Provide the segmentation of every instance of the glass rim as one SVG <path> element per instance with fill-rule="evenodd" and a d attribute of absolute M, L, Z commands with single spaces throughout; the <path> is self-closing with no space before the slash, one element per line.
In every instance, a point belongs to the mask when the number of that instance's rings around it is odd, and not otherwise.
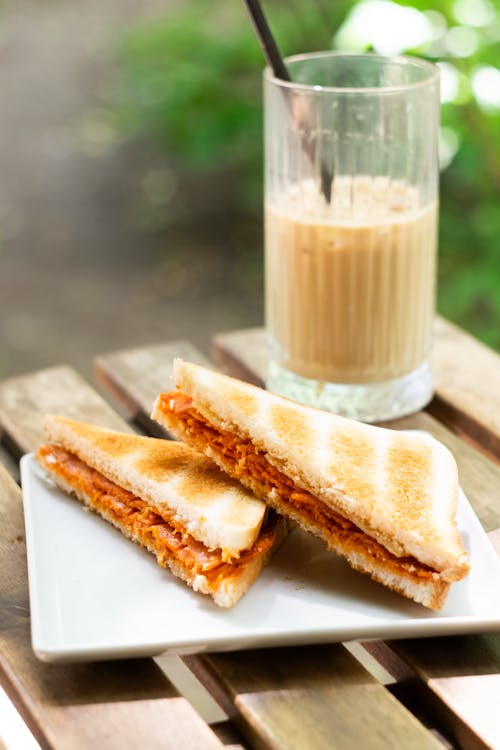
<path fill-rule="evenodd" d="M 370 57 L 379 61 L 396 63 L 401 66 L 410 64 L 427 71 L 428 75 L 420 81 L 395 85 L 362 87 L 363 86 L 326 86 L 318 84 L 310 84 L 284 80 L 276 77 L 270 67 L 266 66 L 263 74 L 266 81 L 275 85 L 286 89 L 316 93 L 357 94 L 387 94 L 407 91 L 425 87 L 439 79 L 440 72 L 437 64 L 424 59 L 409 55 L 400 55 L 392 56 L 371 52 L 325 50 L 288 56 L 284 60 L 285 64 L 321 58 L 337 57 L 350 58 L 365 58 Z"/>

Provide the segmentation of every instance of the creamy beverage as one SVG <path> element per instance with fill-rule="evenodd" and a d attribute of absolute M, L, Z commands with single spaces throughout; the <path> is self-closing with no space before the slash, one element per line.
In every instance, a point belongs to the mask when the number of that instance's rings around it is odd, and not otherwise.
<path fill-rule="evenodd" d="M 431 337 L 435 302 L 436 238 L 438 195 L 439 67 L 414 57 L 392 57 L 369 53 L 316 52 L 286 58 L 289 80 L 275 77 L 269 68 L 264 72 L 266 260 L 266 326 L 269 348 L 265 385 L 272 393 L 369 423 L 396 418 L 423 408 L 432 398 Z"/>
<path fill-rule="evenodd" d="M 436 202 L 421 207 L 418 190 L 398 180 L 363 177 L 336 177 L 329 204 L 311 179 L 293 185 L 284 196 L 266 201 L 266 325 L 270 333 L 274 359 L 284 368 L 303 377 L 323 382 L 354 384 L 388 381 L 413 371 L 428 359 L 434 310 L 437 208 Z"/>

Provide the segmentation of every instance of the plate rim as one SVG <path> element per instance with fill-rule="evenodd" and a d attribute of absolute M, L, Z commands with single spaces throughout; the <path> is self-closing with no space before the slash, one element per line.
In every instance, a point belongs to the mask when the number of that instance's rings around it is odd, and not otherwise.
<path fill-rule="evenodd" d="M 111 644 L 104 639 L 99 646 L 94 643 L 75 643 L 58 645 L 56 640 L 55 645 L 42 637 L 39 580 L 40 573 L 37 568 L 36 562 L 34 518 L 31 509 L 33 482 L 46 481 L 32 451 L 21 458 L 20 464 L 25 526 L 30 608 L 30 626 L 32 647 L 37 657 L 44 662 L 70 662 L 155 656 L 166 654 L 190 654 L 213 651 L 298 645 L 308 645 L 354 641 L 441 636 L 496 631 L 500 626 L 500 603 L 494 617 L 481 617 L 474 613 L 444 616 L 426 609 L 424 619 L 410 618 L 402 625 L 401 620 L 387 621 L 382 629 L 379 624 L 351 629 L 349 634 L 341 628 L 333 632 L 331 628 L 283 633 L 279 631 L 247 634 L 243 636 L 236 634 L 224 637 L 218 634 L 208 636 L 201 642 L 199 636 L 176 643 L 165 638 L 161 641 Z M 500 594 L 500 558 L 464 492 L 460 487 L 460 503 L 465 503 L 466 512 L 487 548 L 487 553 L 498 563 L 497 574 Z M 66 493 L 54 486 L 52 490 L 65 497 Z M 186 587 L 190 595 L 197 598 L 201 596 Z M 401 596 L 402 603 L 408 602 Z"/>

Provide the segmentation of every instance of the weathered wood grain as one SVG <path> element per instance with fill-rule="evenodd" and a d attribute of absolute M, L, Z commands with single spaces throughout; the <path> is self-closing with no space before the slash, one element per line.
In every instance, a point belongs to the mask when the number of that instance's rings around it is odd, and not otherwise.
<path fill-rule="evenodd" d="M 36 661 L 29 645 L 28 605 L 24 549 L 19 549 L 17 560 L 10 549 L 6 549 L 4 556 L 15 567 L 15 576 L 7 565 L 2 570 L 10 583 L 5 589 L 3 633 L 9 634 L 4 637 L 1 661 L 3 676 L 13 698 L 34 734 L 49 747 L 81 748 L 94 746 L 103 748 L 138 747 L 138 737 L 147 738 L 147 748 L 156 747 L 160 736 L 164 747 L 171 747 L 164 738 L 168 734 L 168 742 L 179 743 L 179 732 L 184 736 L 183 747 L 218 747 L 216 739 L 204 724 L 190 719 L 190 706 L 181 698 L 175 697 L 175 691 L 150 660 L 74 666 L 44 665 Z M 19 452 L 33 449 L 40 438 L 43 414 L 48 410 L 82 419 L 90 419 L 104 426 L 127 429 L 127 425 L 69 368 L 56 368 L 51 371 L 53 381 L 46 372 L 7 381 L 0 388 L 2 426 Z M 12 515 L 12 531 L 9 530 L 9 518 L 3 519 L 3 527 L 7 532 L 2 539 L 21 545 L 22 536 L 19 497 L 12 497 L 13 489 L 11 485 L 8 498 L 2 498 L 1 507 L 12 513 L 17 500 L 17 515 Z M 426 740 L 427 736 L 420 725 L 397 703 L 390 703 L 391 710 L 402 713 L 400 718 L 410 735 L 416 732 Z M 151 374 L 151 357 L 139 357 L 140 371 L 131 370 L 132 382 L 144 382 L 142 367 L 146 361 Z M 376 685 L 377 690 L 372 692 L 374 706 L 387 695 L 383 687 Z M 111 738 L 103 739 L 110 730 L 110 724 L 116 724 L 120 729 Z M 353 658 L 347 655 L 354 673 L 359 675 L 359 666 Z M 129 706 L 131 684 L 137 701 Z M 358 727 L 357 745 L 365 735 L 362 728 Z M 203 744 L 196 744 L 203 733 Z M 158 389 L 163 386 L 163 374 Z"/>
<path fill-rule="evenodd" d="M 82 419 L 114 429 L 129 430 L 128 426 L 104 400 L 72 368 L 60 366 L 39 371 L 30 375 L 21 376 L 0 382 L 0 432 L 11 448 L 20 454 L 30 452 L 43 441 L 43 417 L 45 413 L 54 413 L 76 419 Z"/>
<path fill-rule="evenodd" d="M 269 356 L 265 330 L 261 328 L 253 328 L 217 334 L 213 337 L 212 348 L 212 356 L 222 371 L 260 387 L 264 387 L 266 378 Z"/>
<path fill-rule="evenodd" d="M 457 433 L 467 435 L 484 450 L 500 460 L 500 356 L 461 330 L 441 318 L 436 318 L 434 332 L 433 367 L 435 372 L 436 396 L 427 410 Z M 262 385 L 266 376 L 268 357 L 268 351 L 264 329 L 255 328 L 216 335 L 213 342 L 213 357 L 222 369 L 257 385 Z"/>
<path fill-rule="evenodd" d="M 2 684 L 43 749 L 48 750 L 144 750 L 176 750 L 180 747 L 196 750 L 222 750 L 223 746 L 186 700 L 179 695 L 152 660 L 145 659 L 73 665 L 43 664 L 36 659 L 30 645 L 29 603 L 21 491 L 0 465 L 0 619 L 0 676 Z"/>
<path fill-rule="evenodd" d="M 495 457 L 500 458 L 500 356 L 495 352 L 452 324 L 438 317 L 435 323 L 435 353 L 433 359 L 437 388 L 437 394 L 429 409 L 440 421 L 448 424 L 458 432 L 462 432 Z"/>
<path fill-rule="evenodd" d="M 33 656 L 29 644 L 29 623 L 25 621 L 23 629 L 16 629 L 16 638 L 1 651 L 8 663 L 2 665 L 3 672 L 12 678 L 9 682 L 13 699 L 21 708 L 33 731 L 46 733 L 48 724 L 54 724 L 50 747 L 65 748 L 82 747 L 142 747 L 146 736 L 148 747 L 165 747 L 166 734 L 171 747 L 192 743 L 197 748 L 221 748 L 220 744 L 188 702 L 178 694 L 152 660 L 70 667 L 40 665 Z M 126 431 L 130 428 L 88 384 L 69 367 L 57 367 L 0 383 L 0 426 L 10 446 L 20 453 L 34 449 L 42 438 L 43 415 L 48 411 Z M 27 610 L 27 589 L 24 554 L 17 570 L 24 572 L 24 580 L 17 582 L 22 589 Z M 49 723 L 45 711 L 39 710 L 47 701 L 54 704 Z M 76 707 L 67 707 L 65 694 L 75 696 Z M 91 738 L 82 724 L 95 725 Z M 135 690 L 138 699 L 129 706 Z M 17 497 L 19 515 L 21 504 Z M 155 725 L 148 730 L 149 722 Z"/>
<path fill-rule="evenodd" d="M 497 750 L 500 746 L 500 633 L 495 634 L 462 636 L 444 639 L 416 640 L 389 643 L 390 647 L 415 671 L 427 688 L 427 710 L 455 740 L 459 747 Z"/>
<path fill-rule="evenodd" d="M 363 644 L 369 654 L 380 660 L 389 673 L 401 680 L 395 692 L 412 711 L 417 706 L 424 711 L 427 719 L 453 739 L 456 747 L 471 750 L 497 750 L 500 746 L 500 714 L 498 710 L 500 691 L 500 633 L 485 635 L 481 634 L 443 639 L 431 639 L 391 642 L 384 644 L 373 642 Z M 500 540 L 496 531 L 489 535 L 500 555 Z M 404 701 L 405 692 L 410 701 Z"/>
<path fill-rule="evenodd" d="M 494 750 L 500 746 L 500 713 L 498 709 L 500 694 L 500 632 L 492 634 L 481 634 L 451 637 L 444 639 L 417 639 L 384 643 L 374 641 L 362 644 L 368 653 L 383 664 L 385 668 L 403 687 L 407 687 L 413 703 L 420 705 L 437 726 L 441 726 L 448 736 L 453 737 L 460 748 Z M 500 555 L 500 531 L 490 533 L 490 539 Z"/>
<path fill-rule="evenodd" d="M 20 474 L 19 469 L 19 465 L 18 461 L 14 458 L 4 445 L 0 444 L 0 464 L 2 464 L 9 474 L 14 478 L 16 482 L 19 482 Z"/>
<path fill-rule="evenodd" d="M 193 657 L 192 661 L 200 675 L 204 673 L 212 687 L 255 747 L 276 750 L 287 747 L 353 747 L 357 743 L 369 748 L 388 747 L 386 734 L 367 735 L 366 725 L 358 721 L 358 729 L 354 729 L 354 716 L 361 716 L 357 706 L 363 704 L 362 719 L 369 713 L 377 717 L 377 706 L 383 706 L 384 723 L 377 725 L 395 732 L 405 731 L 405 741 L 398 747 L 413 747 L 408 741 L 419 741 L 414 747 L 427 747 L 420 740 L 420 733 L 424 732 L 425 742 L 434 741 L 431 734 L 423 730 L 421 725 L 379 685 L 369 678 L 366 672 L 339 645 L 301 649 L 287 649 L 287 659 L 283 660 L 283 650 L 279 651 L 273 660 L 271 651 L 203 657 Z M 44 403 L 39 405 L 40 384 L 36 378 L 33 388 L 25 381 L 19 397 L 18 384 L 13 381 L 0 387 L 0 415 L 2 415 L 2 395 L 8 405 L 16 394 L 22 409 L 7 410 L 8 433 L 19 450 L 31 449 L 35 443 L 36 429 L 31 420 L 39 421 L 43 411 L 50 410 L 65 414 L 69 405 L 71 416 L 92 420 L 88 415 L 84 398 L 79 407 L 75 407 L 75 399 L 68 405 L 67 400 L 72 388 L 61 389 L 66 395 L 57 398 L 55 404 L 53 395 L 47 400 L 53 404 L 48 410 Z M 165 365 L 168 373 L 172 363 L 158 362 L 161 352 L 152 353 L 145 357 L 143 352 L 134 349 L 135 353 L 130 359 L 130 352 L 126 356 L 128 372 L 120 374 L 124 405 L 131 392 L 128 404 L 148 414 L 154 395 L 165 387 L 164 381 Z M 415 658 L 405 650 L 406 642 L 389 645 L 411 668 L 413 674 L 418 674 L 436 700 L 436 704 L 445 708 L 454 720 L 449 722 L 450 730 L 456 732 L 460 721 L 468 728 L 468 737 L 478 738 L 479 747 L 488 747 L 481 738 L 482 726 L 469 717 L 469 702 L 464 708 L 455 701 L 449 691 L 436 683 L 443 675 L 429 673 L 419 655 Z M 482 456 L 468 448 L 469 452 L 463 460 L 470 487 L 478 500 L 476 510 L 482 507 L 483 521 L 495 527 L 496 512 L 490 516 L 491 496 L 488 503 L 485 484 L 498 482 L 496 468 Z M 418 415 L 417 422 L 398 425 L 441 431 L 440 439 L 452 440 L 462 447 L 461 442 L 428 415 Z M 306 710 L 301 689 L 314 674 L 315 696 L 314 709 Z M 317 745 L 300 743 L 302 719 L 305 714 Z M 59 705 L 61 725 L 67 729 L 68 720 L 77 723 L 73 711 Z M 497 656 L 496 647 L 490 650 L 483 663 L 483 668 L 495 668 Z M 105 358 L 106 376 L 113 378 L 114 367 L 107 354 Z M 99 703 L 105 722 L 109 719 L 107 699 L 103 698 Z M 127 425 L 112 412 L 113 426 L 123 429 Z M 436 642 L 444 648 L 444 659 L 447 664 L 447 643 L 454 639 L 440 639 Z M 131 386 L 138 382 L 148 381 L 148 392 Z M 33 690 L 17 690 L 14 684 L 13 695 L 33 695 Z M 336 735 L 330 744 L 325 744 L 330 731 L 324 727 L 335 728 Z M 15 664 L 7 683 L 12 684 L 19 671 Z M 331 716 L 331 706 L 337 700 L 339 707 L 339 715 Z M 93 420 L 105 425 L 104 412 L 100 412 L 100 416 L 96 415 Z M 161 382 L 156 383 L 153 374 L 157 365 L 161 376 Z M 50 747 L 84 747 L 70 742 L 66 745 L 46 745 Z M 305 650 L 312 654 L 303 666 L 301 660 Z M 149 358 L 148 377 L 144 378 L 144 364 Z M 28 717 L 34 714 L 24 706 L 20 706 Z M 119 697 L 118 704 L 125 703 L 125 714 L 128 709 L 127 698 L 122 701 Z M 351 710 L 351 721 L 341 721 L 343 715 L 348 716 Z M 471 677 L 477 676 L 471 659 Z M 283 727 L 289 726 L 289 736 L 285 738 Z M 283 663 L 287 664 L 288 674 L 283 674 Z M 111 668 L 128 663 L 114 662 Z M 172 697 L 169 693 L 168 704 L 172 709 Z M 483 642 L 487 644 L 492 636 L 485 636 Z M 63 696 L 52 686 L 59 700 Z M 120 744 L 121 748 L 141 746 Z M 145 665 L 153 665 L 150 660 L 142 660 Z M 12 421 L 11 413 L 21 415 Z M 315 664 L 314 670 L 308 671 L 308 665 Z M 46 665 L 36 664 L 37 668 L 44 669 Z M 84 721 L 90 721 L 90 716 L 85 716 Z M 91 710 L 84 701 L 85 710 Z M 69 382 L 76 384 L 71 375 Z M 95 410 L 100 409 L 93 400 Z M 62 379 L 67 386 L 67 377 Z"/>
<path fill-rule="evenodd" d="M 238 653 L 214 654 L 187 660 L 197 675 L 209 688 L 233 721 L 254 747 L 269 750 L 302 750 L 306 748 L 317 750 L 344 750 L 357 747 L 373 750 L 443 748 L 438 741 L 359 665 L 353 665 L 352 658 L 342 646 L 325 646 L 260 650 Z"/>
<path fill-rule="evenodd" d="M 382 651 L 377 644 L 366 644 L 367 650 L 382 662 L 383 666 L 390 672 L 398 662 L 398 658 L 418 676 L 420 685 L 425 687 L 428 704 L 447 730 L 455 737 L 460 747 L 491 748 L 500 746 L 500 712 L 494 708 L 500 696 L 500 634 L 488 634 L 474 637 L 427 639 L 391 643 L 392 655 L 385 645 Z M 483 525 L 497 545 L 500 523 L 500 467 L 459 438 L 429 414 L 423 412 L 388 424 L 387 426 L 400 429 L 426 429 L 448 446 L 455 456 L 458 464 L 461 484 Z M 237 376 L 245 376 L 253 383 L 262 382 L 266 359 L 264 338 L 257 328 L 247 334 L 240 332 L 218 336 L 215 345 L 217 359 L 228 373 Z M 469 366 L 465 375 L 473 379 L 465 388 L 468 394 L 475 394 L 467 403 L 468 411 L 474 411 L 483 428 L 475 434 L 475 439 L 487 439 L 489 450 L 495 449 L 496 420 L 486 418 L 486 412 L 498 405 L 499 396 L 487 391 L 491 398 L 485 411 L 479 373 Z M 458 350 L 453 353 L 446 349 L 449 360 L 459 366 L 461 340 L 460 332 L 452 331 L 444 324 L 438 328 L 444 336 L 449 334 Z M 488 352 L 487 363 L 481 360 L 483 366 L 489 367 L 482 376 L 487 380 L 498 370 L 498 357 Z M 455 426 L 459 423 L 459 405 L 457 401 Z M 474 357 L 475 349 L 467 349 L 467 356 Z M 396 678 L 401 670 L 399 666 L 393 673 Z"/>
<path fill-rule="evenodd" d="M 100 371 L 99 378 L 100 382 L 110 384 L 113 393 L 121 392 L 126 395 L 120 399 L 123 407 L 130 403 L 132 410 L 131 416 L 149 413 L 153 399 L 165 386 L 165 376 L 169 374 L 160 363 L 154 363 L 154 357 L 162 357 L 162 350 L 149 351 L 145 348 L 132 350 L 110 356 L 106 355 L 98 358 L 97 365 Z M 354 670 L 353 674 L 359 676 L 359 667 L 355 660 L 339 646 L 326 646 L 307 651 L 316 654 L 317 680 L 326 686 L 331 685 L 334 678 L 330 673 L 330 666 L 326 670 L 322 667 L 324 654 L 327 663 L 336 652 L 342 653 L 342 663 L 345 669 L 348 661 Z M 376 714 L 376 706 L 378 699 L 388 713 L 388 721 L 396 704 L 392 698 L 387 704 L 387 692 L 366 675 L 371 689 L 366 694 L 364 690 L 359 694 L 359 700 L 367 701 L 369 695 L 374 700 L 373 709 Z M 281 652 L 268 651 L 264 652 L 253 652 L 253 659 L 261 659 L 255 665 L 255 669 L 268 672 L 271 680 L 275 669 L 281 669 L 282 657 Z M 231 678 L 224 679 L 226 674 L 224 657 L 213 657 L 211 663 L 220 665 L 220 681 L 224 683 L 227 696 L 235 688 L 231 686 Z M 265 735 L 272 729 L 265 725 L 269 717 L 265 710 L 266 700 L 265 695 L 259 710 L 265 715 L 259 730 Z M 144 363 L 148 363 L 149 372 L 147 392 L 140 392 L 136 385 L 144 380 Z M 326 727 L 331 720 L 328 709 L 320 721 L 320 708 L 316 708 L 316 721 L 325 723 L 324 728 L 317 731 L 324 731 L 327 737 Z M 293 671 L 295 659 L 301 660 L 301 649 L 287 651 L 286 657 L 292 665 L 291 670 Z M 253 730 L 243 713 L 241 720 L 247 736 L 253 736 Z M 261 744 L 256 747 L 277 748 L 287 745 Z M 234 698 L 232 694 L 223 708 L 227 711 L 231 706 Z M 161 376 L 156 384 L 151 374 L 155 372 L 161 372 Z M 167 369 L 172 366 L 173 357 L 169 357 Z M 245 665 L 248 663 L 248 657 L 241 655 Z M 196 665 L 196 658 L 189 661 L 191 666 Z M 395 716 L 396 723 L 404 719 L 400 716 Z M 258 712 L 256 708 L 255 722 L 258 723 Z M 290 707 L 293 702 L 285 701 L 285 705 Z M 239 703 L 235 714 L 240 715 Z M 127 363 L 126 368 L 122 367 L 125 358 Z M 366 731 L 362 729 L 362 736 L 366 737 Z M 351 696 L 355 695 L 351 684 Z M 356 736 L 359 728 L 355 730 L 351 727 Z M 127 398 L 129 393 L 133 394 L 133 398 Z M 411 734 L 413 730 L 407 727 L 407 731 Z M 258 742 L 263 743 L 263 738 L 259 737 Z M 114 384 L 119 381 L 119 390 Z M 308 721 L 305 713 L 303 720 Z M 118 369 L 115 375 L 115 365 Z M 288 741 L 294 741 L 289 736 Z M 236 662 L 240 655 L 236 655 Z M 257 703 L 257 696 L 253 698 Z M 328 704 L 324 703 L 325 710 Z M 374 744 L 374 748 L 379 746 Z"/>

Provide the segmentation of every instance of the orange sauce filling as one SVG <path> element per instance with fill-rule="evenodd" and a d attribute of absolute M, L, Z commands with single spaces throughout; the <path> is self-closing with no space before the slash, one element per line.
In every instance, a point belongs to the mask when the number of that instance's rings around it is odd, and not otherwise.
<path fill-rule="evenodd" d="M 142 499 L 120 487 L 86 464 L 75 455 L 56 445 L 43 445 L 36 454 L 49 471 L 59 476 L 76 491 L 83 494 L 89 499 L 91 508 L 114 522 L 129 535 L 134 537 L 155 554 L 159 565 L 165 567 L 172 558 L 194 574 L 201 574 L 212 583 L 239 573 L 240 569 L 258 555 L 262 555 L 272 547 L 275 538 L 276 514 L 268 514 L 268 519 L 251 549 L 242 551 L 237 559 L 225 563 L 220 549 L 211 550 L 188 534 L 172 517 L 166 518 L 160 515 Z"/>
<path fill-rule="evenodd" d="M 201 450 L 208 444 L 220 457 L 225 470 L 265 498 L 272 489 L 277 490 L 282 503 L 290 505 L 299 516 L 321 528 L 334 547 L 338 541 L 344 549 L 368 551 L 371 557 L 382 560 L 387 568 L 395 572 L 421 578 L 432 578 L 437 572 L 411 556 L 397 557 L 347 519 L 343 517 L 321 500 L 305 490 L 296 486 L 292 480 L 268 462 L 263 452 L 258 450 L 249 439 L 245 439 L 213 426 L 202 414 L 192 407 L 192 397 L 181 392 L 174 391 L 162 394 L 160 398 L 162 411 L 169 419 L 173 428 L 186 435 L 190 444 Z"/>

